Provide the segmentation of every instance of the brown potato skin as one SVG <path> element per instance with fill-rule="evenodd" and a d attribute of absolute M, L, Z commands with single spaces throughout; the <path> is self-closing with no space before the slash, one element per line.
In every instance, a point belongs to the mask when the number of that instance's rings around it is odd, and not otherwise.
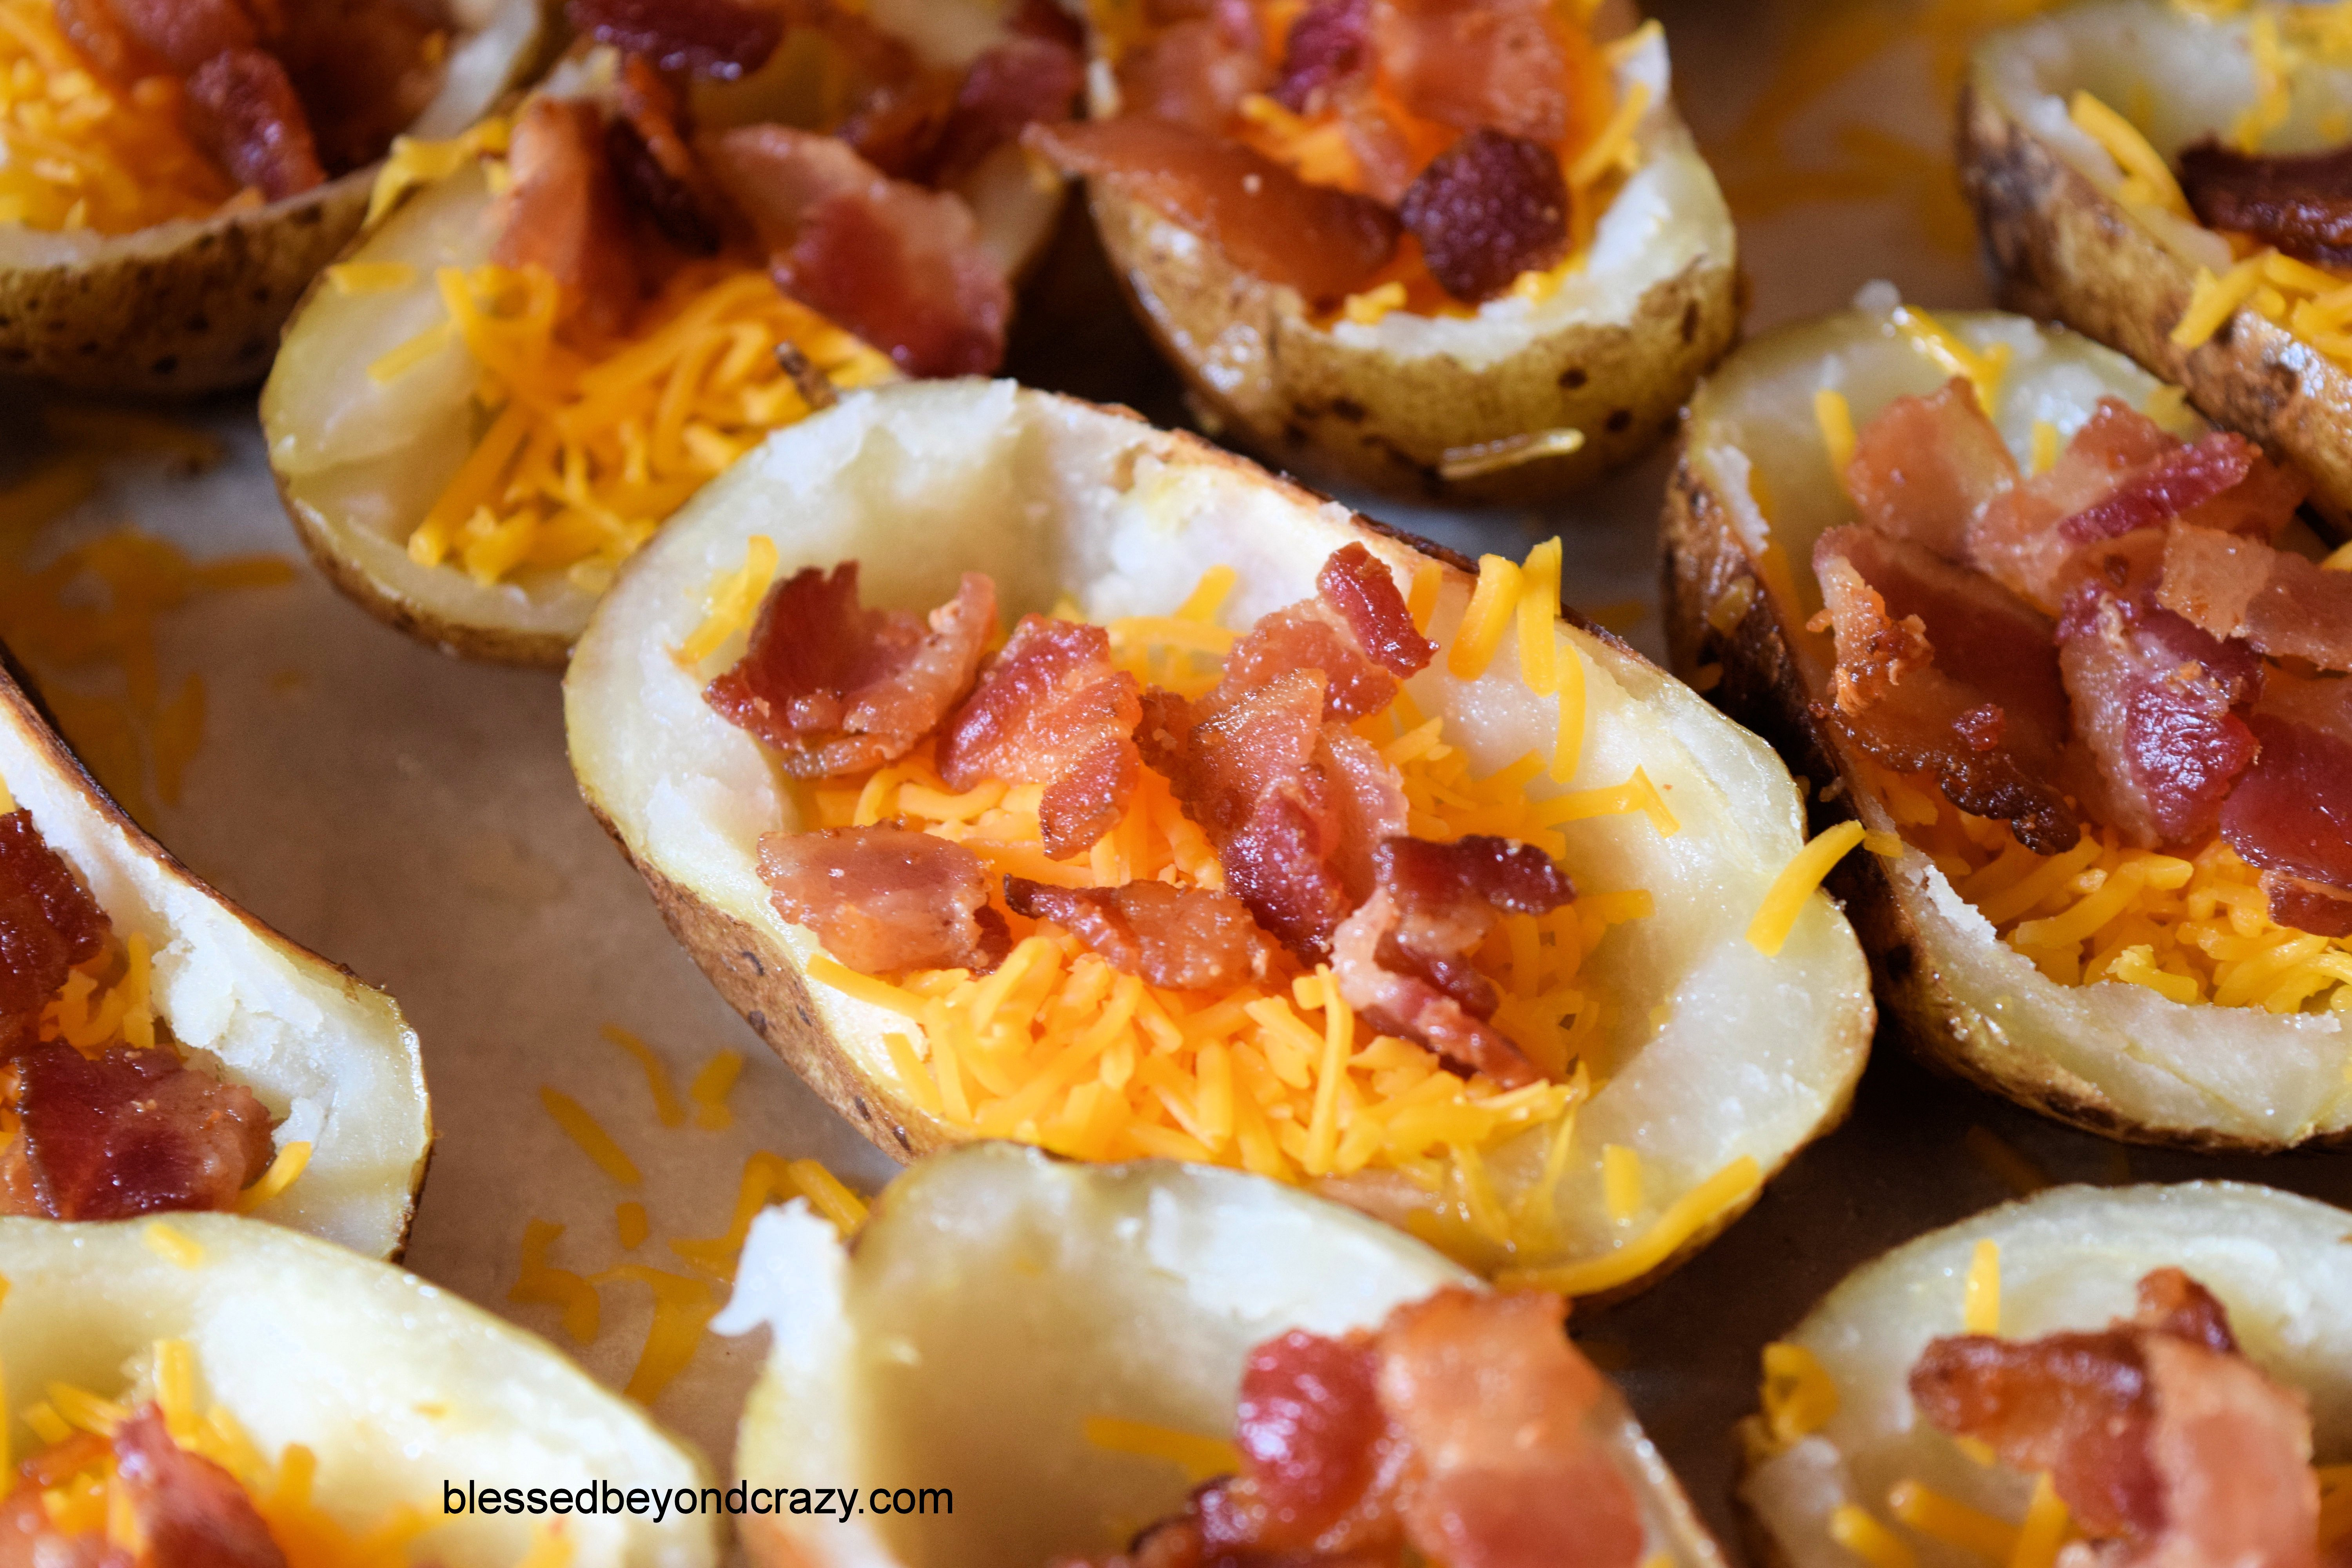
<path fill-rule="evenodd" d="M 2251 436 L 2312 477 L 2311 500 L 2340 535 L 2352 528 L 2352 374 L 2280 326 L 2242 310 L 2198 349 L 2182 351 L 2168 336 L 2190 302 L 2194 271 L 2042 141 L 2007 114 L 1991 95 L 1969 87 L 1959 114 L 1958 165 L 2003 305 L 2022 314 L 2060 321 L 2127 355 L 2156 374 L 2186 389 L 2195 405 L 2213 420 Z"/>
<path fill-rule="evenodd" d="M 1211 429 L 1272 462 L 1323 481 L 1365 486 L 1412 500 L 1517 504 L 1542 500 L 1584 486 L 1648 451 L 1673 430 L 1681 404 L 1696 381 L 1738 337 L 1741 295 L 1730 257 L 1716 258 L 1652 289 L 1630 323 L 1570 328 L 1528 342 L 1507 360 L 1476 372 L 1444 355 L 1409 359 L 1346 347 L 1310 326 L 1298 294 L 1237 269 L 1214 245 L 1194 239 L 1150 208 L 1091 181 L 1088 202 L 1104 245 L 1136 314 L 1181 375 Z M 1444 452 L 1517 433 L 1580 428 L 1586 443 L 1577 453 L 1537 460 L 1479 478 L 1448 481 L 1437 470 Z"/>
<path fill-rule="evenodd" d="M 268 373 L 284 324 L 317 272 L 333 259 L 361 226 L 374 174 L 371 167 L 273 206 L 188 226 L 185 235 L 153 249 L 143 233 L 121 237 L 94 261 L 75 265 L 0 267 L 0 370 L 90 393 L 187 396 L 254 384 Z"/>
<path fill-rule="evenodd" d="M 1790 649 L 1790 634 L 1730 523 L 1728 512 L 1685 455 L 1668 489 L 1661 526 L 1664 607 L 1672 669 L 1690 681 L 1703 664 L 1719 665 L 1721 676 L 1708 695 L 1718 709 L 1769 742 L 1796 773 L 1811 781 L 1836 780 L 1836 798 L 1824 800 L 1818 786 L 1808 796 L 1813 833 L 1855 816 L 1846 799 L 1855 782 L 1840 767 L 1832 742 L 1811 714 L 1812 697 Z M 2116 1141 L 2205 1152 L 2273 1152 L 2297 1145 L 2185 1129 L 2149 1128 L 2126 1121 L 2097 1087 L 2065 1070 L 1952 992 L 1875 853 L 1846 855 L 1824 883 L 1843 905 L 1870 962 L 1881 1016 L 1920 1060 L 2053 1119 Z M 1753 594 L 1744 616 L 1727 632 L 1709 623 L 1709 607 L 1743 578 Z"/>

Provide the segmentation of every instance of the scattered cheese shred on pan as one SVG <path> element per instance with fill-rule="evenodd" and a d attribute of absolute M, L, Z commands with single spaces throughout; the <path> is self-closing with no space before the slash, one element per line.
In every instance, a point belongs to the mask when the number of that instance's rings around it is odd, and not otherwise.
<path fill-rule="evenodd" d="M 550 1264 L 547 1255 L 565 1227 L 552 1222 L 532 1218 L 526 1226 L 517 1279 L 507 1299 L 517 1303 L 551 1305 L 562 1309 L 564 1331 L 578 1343 L 589 1343 L 597 1336 L 601 1306 L 594 1288 L 581 1274 Z"/>
<path fill-rule="evenodd" d="M 709 1281 L 635 1264 L 623 1264 L 602 1271 L 593 1278 L 599 1282 L 634 1282 L 647 1286 L 653 1293 L 654 1313 L 645 1346 L 624 1391 L 628 1397 L 649 1404 L 682 1373 L 698 1347 L 708 1323 L 720 1307 L 718 1298 Z"/>
<path fill-rule="evenodd" d="M 741 1054 L 731 1049 L 723 1049 L 714 1054 L 690 1082 L 688 1092 L 694 1104 L 694 1125 L 707 1131 L 725 1131 L 734 1123 L 728 1099 L 746 1060 Z"/>
<path fill-rule="evenodd" d="M 666 1061 L 642 1038 L 617 1025 L 607 1023 L 599 1030 L 604 1039 L 621 1048 L 635 1060 L 645 1074 L 659 1122 L 666 1127 L 675 1128 L 683 1125 L 687 1115 L 677 1098 Z"/>
<path fill-rule="evenodd" d="M 544 1109 L 561 1130 L 611 1178 L 624 1186 L 637 1186 L 643 1179 L 635 1163 L 596 1120 L 575 1099 L 551 1086 L 542 1085 L 539 1093 Z"/>

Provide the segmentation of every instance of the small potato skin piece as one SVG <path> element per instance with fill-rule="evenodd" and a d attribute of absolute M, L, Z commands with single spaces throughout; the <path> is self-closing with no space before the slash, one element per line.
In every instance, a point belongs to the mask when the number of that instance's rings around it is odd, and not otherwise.
<path fill-rule="evenodd" d="M 1581 487 L 1647 451 L 1670 432 L 1691 385 L 1738 337 L 1742 293 L 1729 256 L 1712 257 L 1649 290 L 1629 323 L 1576 327 L 1532 340 L 1508 359 L 1475 371 L 1443 354 L 1410 359 L 1346 346 L 1309 325 L 1295 291 L 1265 284 L 1144 205 L 1092 181 L 1088 198 L 1101 239 L 1134 310 L 1217 430 L 1271 463 L 1327 482 L 1366 486 L 1412 500 L 1502 503 L 1539 501 Z M 1509 433 L 1577 427 L 1587 438 L 1580 451 L 1451 482 L 1437 471 L 1444 452 Z"/>
<path fill-rule="evenodd" d="M 2183 352 L 2168 336 L 2189 304 L 2195 277 L 2191 268 L 2032 132 L 2011 117 L 1992 95 L 1971 85 L 1964 95 L 1959 116 L 1959 168 L 2005 307 L 2035 318 L 2058 320 L 2130 356 L 2159 377 L 2186 388 L 2197 407 L 2217 422 L 2249 435 L 2312 475 L 2311 501 L 2340 534 L 2352 530 L 2352 374 L 2273 322 L 2242 310 L 2202 346 Z"/>
<path fill-rule="evenodd" d="M 1671 669 L 1687 681 L 1706 664 L 1719 665 L 1722 673 L 1708 695 L 1717 707 L 1770 743 L 1793 771 L 1816 784 L 1808 808 L 1813 833 L 1855 816 L 1849 802 L 1853 783 L 1839 770 L 1828 738 L 1810 715 L 1811 696 L 1780 616 L 1731 525 L 1727 510 L 1685 453 L 1668 489 L 1662 525 L 1664 592 Z M 2098 1088 L 2059 1066 L 1949 989 L 1876 854 L 1850 853 L 1832 869 L 1824 885 L 1843 905 L 1870 962 L 1881 1016 L 1920 1060 L 2058 1121 L 2115 1140 L 2205 1152 L 2274 1152 L 2290 1145 L 2212 1132 L 2147 1128 L 2126 1120 Z M 1722 632 L 1709 623 L 1708 609 L 1745 579 L 1750 600 L 1739 621 Z M 1843 787 L 1832 802 L 1821 799 L 1821 785 L 1834 779 Z"/>

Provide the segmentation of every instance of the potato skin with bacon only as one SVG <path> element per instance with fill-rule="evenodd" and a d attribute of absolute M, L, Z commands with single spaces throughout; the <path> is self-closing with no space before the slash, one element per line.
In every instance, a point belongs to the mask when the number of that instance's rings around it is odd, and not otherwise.
<path fill-rule="evenodd" d="M 772 538 L 779 573 L 857 559 L 868 604 L 906 610 L 940 604 L 966 570 L 990 574 L 1006 619 L 1068 599 L 1088 618 L 1166 615 L 1213 566 L 1236 574 L 1218 619 L 1234 627 L 1309 596 L 1333 552 L 1358 543 L 1401 584 L 1434 566 L 1429 634 L 1444 647 L 1465 614 L 1473 581 L 1456 562 L 1427 556 L 1366 521 L 1190 436 L 1154 431 L 1130 415 L 1000 383 L 968 381 L 877 387 L 775 436 L 707 489 L 633 563 L 600 606 L 565 678 L 567 737 L 584 797 L 644 876 L 671 927 L 720 991 L 799 1074 L 885 1152 L 905 1159 L 970 1137 L 901 1086 L 889 1039 L 916 1027 L 902 1015 L 810 977 L 822 955 L 813 933 L 779 917 L 758 868 L 760 835 L 814 826 L 759 744 L 710 710 L 702 689 L 742 638 L 685 668 L 675 654 L 699 625 L 713 581 L 740 569 L 752 537 Z M 1614 927 L 1580 973 L 1601 1001 L 1596 1054 L 1607 1079 L 1581 1110 L 1556 1196 L 1563 1239 L 1558 1254 L 1512 1262 L 1594 1269 L 1592 1291 L 1637 1289 L 1737 1216 L 1762 1180 L 1843 1113 L 1874 1022 L 1858 948 L 1825 898 L 1805 901 L 1786 948 L 1767 958 L 1743 934 L 1773 880 L 1801 847 L 1794 792 L 1783 768 L 1757 742 L 1608 634 L 1561 619 L 1554 646 L 1576 652 L 1586 674 L 1584 740 L 1573 778 L 1528 784 L 1529 798 L 1620 784 L 1638 765 L 1670 802 L 1679 830 L 1664 837 L 1636 814 L 1568 824 L 1564 868 L 1580 893 L 1639 888 L 1654 912 Z M 1443 656 L 1405 687 L 1483 777 L 1553 746 L 1559 702 L 1527 687 L 1507 650 L 1474 681 L 1450 676 Z M 1613 1224 L 1603 1210 L 1600 1156 L 1605 1143 L 1639 1144 L 1658 1215 L 1734 1166 L 1753 1175 L 1656 1258 L 1640 1249 L 1645 1226 Z M 1370 1167 L 1328 1184 L 1349 1202 L 1398 1221 L 1431 1199 L 1397 1173 Z M 1539 1179 L 1542 1135 L 1532 1128 L 1495 1147 L 1488 1163 L 1506 1205 Z M 1755 1087 L 1737 1104 L 1696 1088 L 1728 1076 Z"/>

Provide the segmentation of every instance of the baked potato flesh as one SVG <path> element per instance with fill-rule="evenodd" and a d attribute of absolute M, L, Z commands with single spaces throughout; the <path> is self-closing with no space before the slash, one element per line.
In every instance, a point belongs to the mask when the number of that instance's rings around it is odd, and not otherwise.
<path fill-rule="evenodd" d="M 511 1568 L 551 1519 L 443 1512 L 441 1486 L 547 1488 L 608 1482 L 621 1488 L 694 1488 L 707 1479 L 699 1462 L 633 1405 L 603 1388 L 542 1342 L 403 1271 L 271 1225 L 219 1215 L 180 1215 L 164 1219 L 87 1226 L 0 1218 L 0 1273 L 10 1284 L 0 1319 L 0 1363 L 20 1400 L 61 1384 L 133 1408 L 156 1397 L 156 1342 L 179 1341 L 189 1350 L 196 1412 L 224 1408 L 272 1467 L 289 1445 L 303 1445 L 318 1460 L 312 1500 L 349 1533 L 364 1536 L 405 1507 L 430 1518 L 413 1552 L 452 1568 Z M 707 1514 L 673 1514 L 658 1524 L 648 1516 L 571 1516 L 561 1522 L 577 1568 L 695 1568 L 718 1562 L 718 1527 Z M 46 1447 L 19 1408 L 10 1415 L 12 1453 L 27 1457 Z"/>
<path fill-rule="evenodd" d="M 2058 984 L 2007 942 L 1918 848 L 1859 866 L 1860 927 L 1879 967 L 1884 995 L 1927 1054 L 2024 1102 L 2096 1130 L 2147 1141 L 2264 1149 L 2339 1135 L 2352 1123 L 2351 1047 L 2341 1013 L 2270 1014 L 2258 1007 L 2179 1004 L 2137 984 Z M 1722 661 L 1726 705 L 1824 774 L 1834 769 L 1864 827 L 1895 836 L 1901 826 L 1851 758 L 1832 752 L 1806 711 L 1828 689 L 1828 643 L 1800 630 L 1821 602 L 1810 566 L 1815 539 L 1856 515 L 1832 474 L 1813 403 L 1818 390 L 1840 392 L 1859 427 L 1897 395 L 1931 394 L 1952 374 L 1880 310 L 1859 310 L 1770 334 L 1739 353 L 1694 399 L 1685 461 L 1667 509 L 1679 658 Z M 2012 317 L 1971 313 L 1940 318 L 1971 349 L 2008 345 L 1991 417 L 2023 468 L 2032 472 L 2032 426 L 2044 421 L 2069 437 L 2105 395 L 2172 417 L 2156 381 L 2125 359 L 2082 338 Z M 1787 601 L 1757 565 L 1769 549 L 1786 567 Z M 1769 523 L 1755 497 L 1769 498 Z"/>
<path fill-rule="evenodd" d="M 2133 1314 L 2135 1286 L 2150 1270 L 2177 1267 L 2219 1297 L 2245 1353 L 2272 1379 L 2308 1398 L 2316 1462 L 2339 1463 L 2352 1448 L 2352 1251 L 2343 1245 L 2346 1214 L 2329 1205 L 2246 1184 L 2194 1183 L 2109 1189 L 2058 1187 L 1926 1236 L 1861 1268 L 1839 1285 L 1785 1339 L 1811 1354 L 1836 1390 L 1836 1411 L 1818 1430 L 1751 1467 L 1738 1493 L 1778 1561 L 1797 1568 L 1832 1568 L 1853 1559 L 1831 1535 L 1830 1518 L 1843 1505 L 1887 1520 L 1889 1489 L 1907 1479 L 2005 1522 L 2023 1517 L 2033 1478 L 1975 1460 L 1915 1411 L 1906 1380 L 1930 1340 L 1963 1331 L 1963 1296 L 1981 1242 L 1997 1247 L 2000 1337 L 2022 1341 L 2062 1331 L 2093 1331 Z M 1898 1529 L 1924 1568 L 1968 1568 L 1982 1559 L 1937 1534 Z"/>
<path fill-rule="evenodd" d="M 0 368 L 97 392 L 191 395 L 256 382 L 268 371 L 279 330 L 313 278 L 359 231 L 375 173 L 372 166 L 257 208 L 234 205 L 210 216 L 176 219 L 116 236 L 84 228 L 37 229 L 22 223 L 0 223 Z M 541 58 L 545 19 L 541 0 L 467 0 L 451 7 L 457 26 L 438 92 L 408 130 L 422 140 L 452 136 L 485 114 Z"/>
<path fill-rule="evenodd" d="M 51 848 L 72 867 L 110 921 L 118 942 L 140 935 L 152 954 L 152 992 L 157 1015 L 198 1068 L 249 1088 L 276 1121 L 275 1147 L 307 1142 L 311 1152 L 298 1178 L 253 1212 L 378 1258 L 395 1255 L 404 1244 L 432 1137 L 418 1043 L 393 999 L 283 938 L 193 878 L 98 789 L 12 682 L 0 676 L 0 782 Z"/>
<path fill-rule="evenodd" d="M 2331 325 L 2314 335 L 2295 321 L 2294 307 L 2324 285 L 2291 268 L 2262 280 L 2281 301 L 2265 315 L 2252 286 L 2210 335 L 2176 343 L 2173 336 L 2199 296 L 2199 278 L 2230 275 L 2239 253 L 2176 199 L 2117 162 L 2127 139 L 2093 133 L 2104 110 L 2127 123 L 2159 162 L 2175 166 L 2183 148 L 2209 138 L 2268 153 L 2295 153 L 2342 144 L 2352 103 L 2352 70 L 2299 25 L 2294 7 L 2265 3 L 2212 17 L 2149 0 L 2114 0 L 2072 7 L 1992 37 L 1978 48 L 1962 111 L 1962 170 L 2010 306 L 2061 320 L 2119 349 L 2186 390 L 2202 411 L 2258 438 L 2314 478 L 2314 502 L 2341 529 L 2352 513 L 2352 368 L 2326 344 L 2338 335 Z M 2252 40 L 2255 27 L 2267 29 L 2276 61 L 2276 92 L 2267 90 Z M 2085 114 L 2074 112 L 2080 93 L 2097 100 Z"/>
<path fill-rule="evenodd" d="M 1694 379 L 1731 344 L 1738 330 L 1734 228 L 1721 193 L 1673 104 L 1670 62 L 1664 35 L 1652 28 L 1620 41 L 1611 65 L 1621 105 L 1638 93 L 1644 104 L 1632 126 L 1632 171 L 1608 199 L 1583 254 L 1524 289 L 1477 304 L 1422 311 L 1365 306 L 1332 320 L 1291 289 L 1252 276 L 1222 249 L 1099 178 L 1090 182 L 1090 204 L 1106 247 L 1142 321 L 1224 433 L 1288 468 L 1413 496 L 1483 500 L 1533 500 L 1570 490 L 1648 449 L 1668 430 Z M 1582 438 L 1519 445 L 1571 429 Z"/>
<path fill-rule="evenodd" d="M 765 283 L 769 259 L 755 245 L 729 243 L 707 258 L 667 252 L 640 279 L 648 290 L 616 340 L 581 328 L 578 294 L 566 294 L 552 349 L 510 324 L 535 308 L 511 300 L 512 280 L 488 266 L 530 209 L 493 198 L 488 177 L 513 166 L 495 154 L 462 165 L 406 199 L 357 244 L 334 277 L 370 279 L 361 289 L 317 289 L 292 321 L 261 401 L 272 466 L 300 536 L 332 581 L 388 622 L 461 655 L 559 665 L 619 563 L 733 452 L 841 389 L 895 376 L 891 361 L 845 329 Z M 1039 181 L 1020 147 L 1006 142 L 940 188 L 971 215 L 978 252 L 1005 278 L 1016 278 L 1042 250 L 1063 200 L 1058 181 Z M 733 82 L 695 81 L 689 95 L 699 124 L 715 136 L 767 123 L 828 130 L 843 110 L 825 104 L 824 83 L 848 68 L 803 47 L 795 30 L 763 67 Z M 965 4 L 926 7 L 898 34 L 931 69 L 957 69 L 1009 35 L 994 8 Z M 624 100 L 610 49 L 570 58 L 515 118 L 518 126 L 543 98 L 609 106 Z M 451 272 L 461 275 L 489 325 L 451 331 Z M 536 399 L 526 434 L 501 426 L 516 374 Z M 506 458 L 482 483 L 465 478 L 478 450 Z M 700 142 L 696 178 L 718 189 L 716 153 Z M 621 245 L 651 255 L 654 241 Z"/>
<path fill-rule="evenodd" d="M 991 574 L 1005 619 L 1070 598 L 1088 618 L 1166 614 L 1215 565 L 1238 574 L 1218 618 L 1233 627 L 1314 594 L 1318 569 L 1340 546 L 1360 542 L 1404 582 L 1427 558 L 1344 510 L 1190 437 L 1154 431 L 1130 416 L 1003 384 L 971 381 L 877 388 L 773 437 L 703 492 L 632 564 L 584 635 L 566 679 L 567 738 L 583 794 L 648 880 L 675 931 L 729 998 L 781 1053 L 884 1150 L 905 1157 L 966 1135 L 918 1105 L 898 1079 L 886 1037 L 910 1027 L 900 1015 L 803 977 L 817 940 L 777 915 L 758 869 L 760 835 L 816 823 L 760 745 L 704 702 L 702 685 L 740 656 L 741 632 L 691 670 L 673 656 L 701 622 L 711 584 L 740 568 L 753 535 L 775 541 L 780 572 L 856 559 L 866 602 L 910 610 L 943 603 L 966 570 Z M 1808 901 L 1785 948 L 1769 959 L 1743 937 L 1770 883 L 1801 844 L 1793 790 L 1770 752 L 1612 637 L 1561 624 L 1554 635 L 1585 668 L 1587 728 L 1575 777 L 1528 785 L 1534 796 L 1621 784 L 1642 768 L 1680 825 L 1664 837 L 1640 816 L 1601 816 L 1565 825 L 1565 866 L 1581 893 L 1645 889 L 1655 912 L 1612 927 L 1584 965 L 1600 1017 L 1586 1060 L 1600 1089 L 1581 1110 L 1555 1199 L 1557 1244 L 1511 1258 L 1465 1232 L 1450 1241 L 1484 1265 L 1590 1264 L 1612 1288 L 1632 1285 L 1667 1258 L 1613 1274 L 1678 1199 L 1745 1158 L 1766 1176 L 1843 1111 L 1866 1048 L 1872 1016 L 1858 952 L 1826 899 Z M 1483 776 L 1553 746 L 1559 703 L 1527 688 L 1507 651 L 1471 682 L 1447 676 L 1442 658 L 1406 689 Z M 1399 1173 L 1367 1171 L 1343 1184 L 1348 1200 L 1402 1221 L 1439 1201 Z M 1539 1127 L 1487 1151 L 1486 1164 L 1507 1206 L 1539 1179 L 1547 1138 Z M 1620 1225 L 1602 1210 L 1601 1161 L 1608 1143 L 1637 1150 L 1647 1184 L 1640 1210 Z M 1472 579 L 1444 568 L 1430 634 L 1447 647 L 1467 605 Z M 1752 1185 L 1685 1241 L 1695 1244 L 1744 1204 Z"/>
<path fill-rule="evenodd" d="M 845 1485 L 945 1487 L 954 1495 L 952 1515 L 751 1522 L 744 1538 L 756 1563 L 1038 1568 L 1066 1553 L 1108 1553 L 1141 1527 L 1178 1512 L 1193 1480 L 1180 1465 L 1089 1438 L 1089 1423 L 1104 1418 L 1216 1441 L 1231 1435 L 1243 1363 L 1252 1348 L 1297 1328 L 1331 1336 L 1377 1325 L 1395 1307 L 1473 1280 L 1434 1251 L 1335 1205 L 1236 1173 L 1161 1162 L 1083 1167 L 1009 1144 L 986 1143 L 932 1157 L 894 1182 L 850 1246 L 804 1209 L 771 1210 L 755 1222 L 721 1330 L 773 1326 L 769 1360 L 743 1415 L 736 1468 L 754 1485 L 824 1474 Z M 1602 1407 L 1608 1449 L 1641 1502 L 1648 1561 L 1714 1568 L 1722 1559 L 1637 1423 L 1612 1394 Z"/>

